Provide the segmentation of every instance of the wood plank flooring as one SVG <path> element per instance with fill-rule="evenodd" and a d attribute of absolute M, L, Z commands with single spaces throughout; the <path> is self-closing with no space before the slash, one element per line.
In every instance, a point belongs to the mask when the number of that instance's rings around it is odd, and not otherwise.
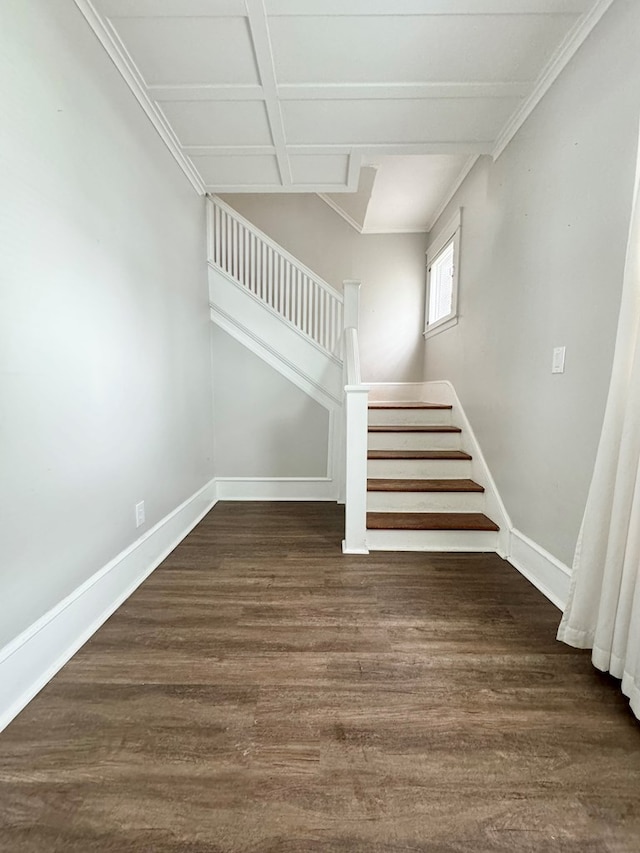
<path fill-rule="evenodd" d="M 220 503 L 0 737 L 0 850 L 12 853 L 401 853 L 637 853 L 640 848 L 640 729 L 613 680 L 592 669 L 588 654 L 555 642 L 559 612 L 506 563 L 494 555 L 389 553 L 342 557 L 342 512 L 333 504 Z"/>

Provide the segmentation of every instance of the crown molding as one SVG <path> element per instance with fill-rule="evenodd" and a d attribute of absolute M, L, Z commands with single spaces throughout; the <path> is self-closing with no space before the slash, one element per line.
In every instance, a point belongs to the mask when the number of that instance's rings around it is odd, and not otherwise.
<path fill-rule="evenodd" d="M 201 195 L 205 195 L 205 185 L 201 177 L 189 160 L 183 153 L 172 129 L 163 115 L 150 98 L 146 90 L 140 73 L 124 51 L 93 5 L 92 0 L 73 0 L 143 109 L 170 152 L 196 191 Z"/>
<path fill-rule="evenodd" d="M 362 227 L 334 201 L 324 193 L 316 193 L 317 197 L 321 199 L 326 204 L 340 216 L 355 230 L 360 234 L 364 233 Z"/>
<path fill-rule="evenodd" d="M 613 0 L 598 0 L 588 13 L 583 15 L 561 44 L 539 77 L 532 92 L 509 120 L 498 136 L 492 154 L 494 161 L 500 156 L 552 85 L 584 42 L 613 2 Z"/>

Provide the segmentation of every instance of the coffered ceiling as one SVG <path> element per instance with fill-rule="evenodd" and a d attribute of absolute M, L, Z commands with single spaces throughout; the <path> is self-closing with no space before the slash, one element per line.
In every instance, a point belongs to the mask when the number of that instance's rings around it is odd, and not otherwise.
<path fill-rule="evenodd" d="M 613 0 L 303 0 L 75 0 L 197 190 L 220 192 L 343 192 L 357 189 L 361 163 L 388 155 L 426 154 L 465 156 L 499 152 Z"/>

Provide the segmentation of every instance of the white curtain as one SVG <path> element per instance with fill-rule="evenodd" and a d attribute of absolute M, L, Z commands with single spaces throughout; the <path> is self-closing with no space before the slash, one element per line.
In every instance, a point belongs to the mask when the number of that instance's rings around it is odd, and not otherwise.
<path fill-rule="evenodd" d="M 640 152 L 639 148 L 617 339 L 609 394 L 595 468 L 575 555 L 569 601 L 558 631 L 558 638 L 571 646 L 591 649 L 594 666 L 622 680 L 622 692 L 629 697 L 633 713 L 640 719 L 640 335 Z"/>

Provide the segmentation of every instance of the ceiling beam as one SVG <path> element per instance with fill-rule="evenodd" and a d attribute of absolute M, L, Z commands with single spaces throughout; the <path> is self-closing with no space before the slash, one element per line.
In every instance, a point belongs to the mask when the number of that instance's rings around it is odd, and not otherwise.
<path fill-rule="evenodd" d="M 256 64 L 265 100 L 265 105 L 271 132 L 272 140 L 276 150 L 276 156 L 282 184 L 286 187 L 292 185 L 292 174 L 287 152 L 283 118 L 278 98 L 274 60 L 266 14 L 263 0 L 245 0 L 248 14 L 250 30 L 254 47 Z"/>

